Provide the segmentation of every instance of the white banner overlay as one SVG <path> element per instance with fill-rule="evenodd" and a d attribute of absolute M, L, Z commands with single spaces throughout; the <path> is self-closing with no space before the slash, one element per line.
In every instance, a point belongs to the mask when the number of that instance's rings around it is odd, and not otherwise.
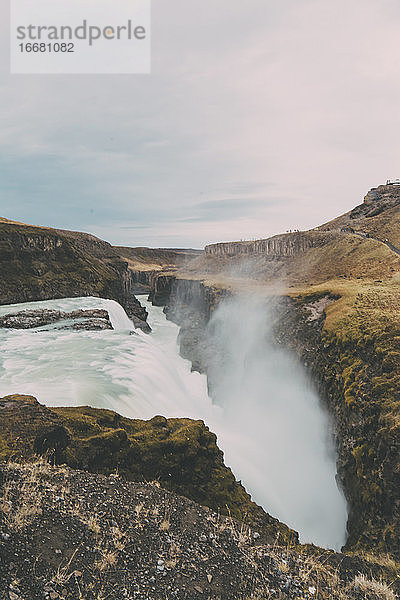
<path fill-rule="evenodd" d="M 10 53 L 11 63 L 10 68 L 12 74 L 132 74 L 151 73 L 151 11 L 150 0 L 10 0 L 11 6 Z"/>

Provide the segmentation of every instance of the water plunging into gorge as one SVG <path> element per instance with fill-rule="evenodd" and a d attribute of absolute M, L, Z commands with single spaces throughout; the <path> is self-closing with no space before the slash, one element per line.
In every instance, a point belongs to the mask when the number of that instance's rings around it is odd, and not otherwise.
<path fill-rule="evenodd" d="M 28 330 L 0 329 L 1 356 L 0 363 L 0 396 L 15 393 L 34 395 L 41 402 L 50 406 L 83 405 L 112 409 L 128 417 L 148 419 L 158 414 L 168 417 L 189 417 L 203 420 L 218 437 L 218 444 L 225 454 L 225 461 L 257 502 L 271 514 L 299 531 L 301 540 L 337 549 L 345 542 L 346 503 L 335 482 L 335 455 L 329 431 L 329 420 L 301 367 L 284 351 L 274 346 L 268 327 L 268 315 L 261 306 L 244 300 L 224 301 L 215 312 L 209 327 L 210 345 L 216 355 L 211 375 L 214 382 L 211 400 L 207 393 L 206 376 L 191 372 L 191 363 L 180 357 L 177 343 L 178 327 L 166 319 L 161 308 L 154 307 L 141 298 L 148 311 L 152 334 L 131 335 L 133 325 L 117 302 L 96 298 L 78 298 L 0 307 L 0 316 L 28 308 L 53 308 L 69 312 L 77 309 L 102 308 L 108 310 L 114 331 L 73 331 L 60 329 L 60 323 Z"/>

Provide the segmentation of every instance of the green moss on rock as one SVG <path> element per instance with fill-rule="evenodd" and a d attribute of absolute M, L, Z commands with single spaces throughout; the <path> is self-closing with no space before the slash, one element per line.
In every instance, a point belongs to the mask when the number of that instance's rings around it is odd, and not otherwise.
<path fill-rule="evenodd" d="M 350 511 L 348 524 L 349 536 L 346 545 L 347 549 L 388 553 L 399 559 L 400 520 L 398 511 L 400 486 L 400 459 L 399 444 L 400 422 L 400 321 L 398 307 L 400 303 L 400 289 L 392 283 L 379 286 L 351 283 L 343 292 L 349 295 L 327 308 L 327 319 L 310 326 L 304 308 L 308 302 L 307 294 L 283 301 L 283 316 L 277 326 L 277 333 L 307 364 L 313 380 L 317 383 L 335 421 L 339 456 L 338 470 L 349 504 Z"/>
<path fill-rule="evenodd" d="M 267 541 L 273 541 L 277 536 L 284 541 L 296 541 L 297 534 L 266 513 L 254 502 L 223 461 L 223 454 L 217 445 L 215 436 L 202 421 L 186 419 L 167 419 L 159 415 L 147 421 L 126 418 L 112 411 L 87 407 L 48 408 L 41 405 L 32 397 L 14 395 L 0 399 L 0 440 L 10 440 L 9 445 L 0 445 L 1 459 L 26 458 L 36 453 L 48 454 L 58 463 L 65 463 L 73 468 L 106 474 L 116 472 L 126 479 L 136 481 L 158 481 L 160 485 L 192 500 L 240 520 L 245 520 L 259 531 Z"/>

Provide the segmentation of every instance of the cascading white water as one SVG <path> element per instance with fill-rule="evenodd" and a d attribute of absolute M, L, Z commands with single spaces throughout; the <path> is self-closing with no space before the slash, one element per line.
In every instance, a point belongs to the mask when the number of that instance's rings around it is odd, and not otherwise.
<path fill-rule="evenodd" d="M 302 541 L 312 541 L 324 546 L 340 547 L 345 543 L 347 512 L 346 502 L 336 483 L 336 459 L 330 429 L 330 421 L 300 364 L 288 352 L 275 345 L 271 329 L 274 302 L 260 296 L 244 296 L 225 300 L 216 309 L 209 324 L 207 338 L 211 347 L 212 359 L 209 363 L 209 374 L 213 399 L 222 409 L 223 419 L 222 428 L 216 427 L 227 461 L 252 493 L 255 499 L 272 514 L 299 531 Z"/>
<path fill-rule="evenodd" d="M 219 382 L 213 392 L 215 404 L 208 397 L 206 376 L 191 372 L 190 362 L 180 357 L 177 342 L 178 327 L 166 319 L 161 309 L 141 300 L 148 310 L 152 334 L 129 335 L 133 327 L 121 306 L 112 301 L 95 298 L 77 298 L 0 307 L 0 316 L 28 308 L 53 308 L 69 312 L 76 309 L 101 308 L 108 310 L 115 331 L 68 331 L 49 326 L 31 330 L 0 330 L 0 396 L 14 393 L 31 394 L 48 406 L 83 405 L 112 409 L 129 417 L 150 418 L 159 413 L 167 417 L 189 417 L 203 420 L 218 435 L 218 443 L 225 453 L 226 462 L 258 502 L 268 511 L 299 531 L 302 540 L 337 549 L 345 542 L 346 504 L 335 483 L 335 457 L 328 434 L 328 420 L 300 367 L 284 353 L 275 349 L 270 341 L 265 326 L 267 314 L 250 305 L 223 303 L 215 313 L 210 326 L 210 336 L 217 355 L 225 357 L 221 364 L 216 355 L 215 373 Z"/>
<path fill-rule="evenodd" d="M 103 300 L 103 308 L 108 311 L 109 316 L 112 326 L 115 331 L 133 331 L 135 328 L 132 322 L 127 315 L 125 311 L 120 304 L 113 300 Z"/>

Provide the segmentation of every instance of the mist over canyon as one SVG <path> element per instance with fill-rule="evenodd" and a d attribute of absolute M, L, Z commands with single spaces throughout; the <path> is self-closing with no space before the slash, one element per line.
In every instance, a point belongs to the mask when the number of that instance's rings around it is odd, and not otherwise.
<path fill-rule="evenodd" d="M 223 411 L 223 433 L 220 437 L 229 464 L 235 461 L 234 471 L 240 476 L 260 503 L 280 519 L 299 531 L 302 541 L 312 541 L 326 547 L 340 548 L 345 543 L 346 502 L 335 481 L 336 459 L 331 422 L 303 368 L 294 357 L 274 342 L 271 325 L 275 308 L 275 301 L 260 295 L 242 294 L 223 300 L 212 315 L 208 328 L 213 357 L 209 362 L 208 372 L 213 400 Z"/>
<path fill-rule="evenodd" d="M 85 404 L 95 407 L 112 409 L 127 417 L 147 419 L 159 414 L 168 417 L 187 417 L 203 420 L 216 434 L 226 462 L 259 504 L 266 510 L 300 532 L 300 540 L 338 549 L 345 543 L 346 503 L 336 484 L 335 454 L 329 420 L 300 365 L 273 342 L 270 326 L 274 305 L 262 297 L 239 296 L 222 301 L 206 328 L 211 357 L 209 374 L 211 399 L 207 392 L 206 376 L 191 371 L 190 362 L 180 357 L 177 343 L 178 327 L 166 319 L 161 310 L 140 297 L 141 302 L 148 309 L 152 334 L 137 333 L 131 336 L 133 325 L 117 302 L 93 298 L 57 300 L 1 308 L 1 315 L 18 312 L 27 308 L 69 310 L 107 309 L 114 331 L 71 331 L 54 324 L 28 330 L 1 330 L 1 343 L 5 351 L 0 378 L 0 394 L 6 394 L 11 387 L 25 394 L 36 394 L 40 401 L 50 406 L 75 406 Z"/>

